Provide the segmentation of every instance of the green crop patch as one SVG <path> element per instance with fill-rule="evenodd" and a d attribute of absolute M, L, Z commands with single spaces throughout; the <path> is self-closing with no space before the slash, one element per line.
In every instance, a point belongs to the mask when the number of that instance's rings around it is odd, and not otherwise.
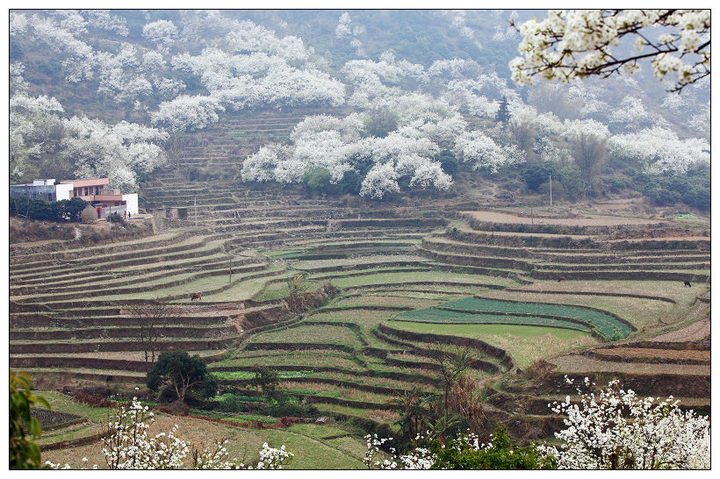
<path fill-rule="evenodd" d="M 552 327 L 577 330 L 596 334 L 604 340 L 618 340 L 626 337 L 633 331 L 632 327 L 607 313 L 593 309 L 566 305 L 507 301 L 485 298 L 468 297 L 451 301 L 432 308 L 401 313 L 396 316 L 396 320 L 403 321 L 462 324 L 505 324 Z"/>
<path fill-rule="evenodd" d="M 440 309 L 434 308 L 409 312 L 408 314 L 399 315 L 396 320 L 401 321 L 428 322 L 462 324 L 500 324 L 527 325 L 551 327 L 555 327 L 567 329 L 573 329 L 590 333 L 591 329 L 589 326 L 552 318 L 528 316 L 522 316 L 506 314 L 485 314 L 471 313 Z"/>

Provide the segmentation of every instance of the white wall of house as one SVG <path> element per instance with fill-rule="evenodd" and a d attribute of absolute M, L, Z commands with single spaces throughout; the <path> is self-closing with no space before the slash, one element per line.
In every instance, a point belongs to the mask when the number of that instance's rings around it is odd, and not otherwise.
<path fill-rule="evenodd" d="M 55 184 L 56 194 L 56 201 L 67 200 L 71 199 L 73 188 L 73 184 Z"/>
<path fill-rule="evenodd" d="M 122 194 L 122 198 L 126 203 L 126 210 L 128 214 L 134 215 L 138 214 L 138 197 L 136 193 L 132 194 Z"/>

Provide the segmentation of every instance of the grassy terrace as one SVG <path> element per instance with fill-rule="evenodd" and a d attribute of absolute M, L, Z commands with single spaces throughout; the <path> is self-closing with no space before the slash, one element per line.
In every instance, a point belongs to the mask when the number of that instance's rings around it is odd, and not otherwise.
<path fill-rule="evenodd" d="M 85 294 L 74 292 L 27 296 L 19 296 L 17 299 L 35 303 L 39 302 L 46 303 L 68 299 L 74 299 L 80 297 L 92 297 L 96 300 L 100 301 L 112 299 L 151 299 L 170 296 L 174 294 L 194 292 L 201 288 L 219 287 L 223 284 L 227 284 L 228 279 L 224 268 L 215 270 L 201 272 L 182 273 L 178 272 L 170 276 L 164 275 L 159 277 L 154 276 L 148 281 L 140 281 L 128 287 L 120 287 L 97 290 L 93 292 L 85 292 Z M 177 282 L 184 283 L 177 286 Z M 213 273 L 215 276 L 206 276 Z M 108 290 L 113 293 L 108 294 Z"/>
<path fill-rule="evenodd" d="M 198 188 L 177 172 L 168 172 L 163 181 L 144 191 L 154 204 L 172 207 L 191 206 L 193 195 L 201 206 L 202 235 L 184 231 L 101 247 L 60 251 L 51 256 L 58 264 L 43 264 L 43 254 L 18 256 L 12 271 L 13 286 L 45 287 L 23 298 L 53 308 L 49 321 L 68 318 L 68 328 L 38 317 L 36 327 L 23 325 L 34 313 L 14 313 L 11 319 L 11 346 L 43 346 L 47 353 L 13 353 L 17 358 L 38 358 L 37 366 L 72 355 L 77 363 L 95 358 L 105 360 L 92 367 L 34 367 L 36 374 L 102 379 L 103 373 L 131 383 L 142 383 L 144 374 L 112 370 L 111 361 L 142 361 L 142 351 L 106 351 L 113 343 L 137 342 L 138 317 L 115 301 L 171 298 L 179 313 L 161 327 L 169 333 L 161 346 L 202 349 L 210 356 L 209 368 L 220 381 L 247 391 L 256 365 L 274 368 L 290 393 L 307 397 L 327 416 L 356 416 L 391 425 L 398 417 L 387 405 L 392 396 L 417 386 L 427 391 L 437 391 L 432 382 L 437 376 L 431 350 L 439 345 L 430 337 L 414 337 L 401 332 L 441 336 L 446 347 L 470 337 L 506 351 L 515 366 L 524 369 L 540 359 L 551 360 L 568 371 L 633 371 L 633 365 L 616 366 L 610 359 L 617 352 L 638 360 L 671 359 L 675 356 L 667 351 L 604 350 L 589 356 L 582 353 L 602 344 L 591 332 L 609 339 L 619 327 L 625 337 L 632 329 L 614 317 L 625 319 L 639 330 L 633 337 L 642 340 L 658 329 L 668 332 L 685 320 L 696 297 L 710 287 L 705 284 L 684 288 L 681 281 L 546 280 L 528 277 L 533 269 L 548 274 L 575 272 L 709 273 L 709 253 L 686 246 L 670 253 L 639 242 L 636 249 L 600 249 L 604 238 L 577 228 L 577 233 L 486 231 L 457 221 L 457 232 L 439 230 L 438 218 L 452 218 L 452 208 L 434 205 L 423 224 L 416 206 L 365 211 L 322 200 L 306 200 L 294 193 L 285 198 L 280 190 L 247 193 L 216 180 Z M 360 467 L 365 448 L 359 431 L 312 424 L 297 424 L 284 430 L 227 429 L 253 453 L 265 439 L 305 456 L 293 466 Z M 297 318 L 265 316 L 256 323 L 273 327 L 235 342 L 238 332 L 222 332 L 243 314 L 239 309 L 224 311 L 219 303 L 251 300 L 281 303 L 289 294 L 287 280 L 300 272 L 306 272 L 305 290 L 314 290 L 329 280 L 341 290 L 334 300 Z M 507 370 L 492 348 L 472 352 L 499 371 L 478 363 L 469 375 L 482 384 L 496 383 Z M 236 157 L 234 139 L 229 140 L 206 158 L 200 146 L 187 152 L 186 165 L 197 166 Z M 269 425 L 277 420 L 257 413 L 205 411 L 206 415 L 230 421 L 261 421 Z M 96 281 L 102 293 L 68 294 L 96 271 L 117 275 Z M 225 427 L 188 419 L 206 440 Z M 709 365 L 688 364 L 688 374 L 709 370 Z M 53 347 L 89 349 L 85 352 L 58 353 Z M 237 266 L 230 284 L 225 269 L 232 260 Z M 125 291 L 117 284 L 131 282 L 141 291 Z M 203 292 L 203 300 L 191 302 L 190 293 Z M 103 336 L 106 331 L 118 338 L 85 338 L 81 335 Z M 657 364 L 652 374 L 662 374 L 663 364 Z M 239 263 L 258 270 L 241 272 Z M 697 354 L 690 359 L 704 361 L 707 354 Z M 242 126 L 226 126 L 235 130 L 251 130 Z"/>
<path fill-rule="evenodd" d="M 419 333 L 442 334 L 479 339 L 506 350 L 518 367 L 525 368 L 537 360 L 555 355 L 569 350 L 587 347 L 598 344 L 597 340 L 588 334 L 577 330 L 518 325 L 470 324 L 434 324 L 426 323 L 392 322 L 393 328 Z"/>
<path fill-rule="evenodd" d="M 571 322 L 558 319 L 532 316 L 525 316 L 506 314 L 497 314 L 474 312 L 470 312 L 450 311 L 437 308 L 431 308 L 426 310 L 414 311 L 408 314 L 403 314 L 399 315 L 394 319 L 397 321 L 402 321 L 444 324 L 495 324 L 528 325 L 572 329 L 589 333 L 593 330 L 590 326 Z"/>
<path fill-rule="evenodd" d="M 662 297 L 685 303 L 693 301 L 699 290 L 705 291 L 709 285 L 700 285 L 696 288 L 687 288 L 680 282 L 673 281 L 631 280 L 568 280 L 563 282 L 551 281 L 538 281 L 532 284 L 521 286 L 517 289 L 530 291 L 547 290 L 571 294 L 575 292 L 593 292 L 617 294 L 621 295 L 628 294 Z"/>
<path fill-rule="evenodd" d="M 212 237 L 194 236 L 173 244 L 172 248 L 158 247 L 113 253 L 106 252 L 101 255 L 90 256 L 65 262 L 61 264 L 49 264 L 41 261 L 14 267 L 13 271 L 17 273 L 22 272 L 60 271 L 70 269 L 76 269 L 80 267 L 94 267 L 109 268 L 125 266 L 142 259 L 145 263 L 179 257 L 186 257 L 191 252 L 200 252 L 215 251 L 225 243 L 226 239 L 212 239 Z"/>
<path fill-rule="evenodd" d="M 107 245 L 95 246 L 81 246 L 69 245 L 58 251 L 26 252 L 20 251 L 13 254 L 13 259 L 21 260 L 24 262 L 29 258 L 33 257 L 39 260 L 47 257 L 82 256 L 89 255 L 107 250 Z M 155 235 L 128 240 L 116 244 L 113 248 L 117 251 L 125 251 L 133 249 L 140 245 L 150 246 L 154 244 L 160 245 L 181 240 L 186 237 L 188 231 L 176 230 L 171 232 L 159 233 Z"/>
<path fill-rule="evenodd" d="M 272 350 L 254 350 L 250 351 L 238 351 L 229 358 L 212 363 L 209 367 L 210 370 L 224 370 L 228 368 L 245 368 L 257 366 L 275 366 L 279 367 L 288 366 L 311 366 L 315 368 L 324 368 L 328 367 L 337 368 L 349 371 L 361 371 L 365 369 L 352 355 L 331 350 L 297 351 L 292 352 Z"/>
<path fill-rule="evenodd" d="M 260 343 L 306 343 L 329 344 L 349 346 L 351 348 L 360 348 L 361 344 L 353 331 L 349 328 L 342 326 L 318 325 L 301 325 L 301 326 L 265 333 L 260 333 L 254 336 L 250 339 L 249 344 Z"/>
<path fill-rule="evenodd" d="M 341 258 L 329 260 L 318 260 L 298 261 L 293 263 L 293 267 L 300 270 L 313 271 L 327 271 L 352 267 L 355 269 L 361 269 L 365 264 L 369 267 L 380 264 L 417 264 L 429 261 L 424 257 L 412 255 L 370 255 L 357 258 Z"/>
<path fill-rule="evenodd" d="M 379 323 L 388 319 L 398 311 L 394 310 L 378 310 L 356 309 L 348 309 L 341 311 L 327 311 L 319 310 L 307 318 L 307 322 L 325 322 L 329 321 L 348 322 L 356 324 L 360 326 L 364 329 L 371 329 L 376 327 Z M 365 340 L 370 340 L 365 333 Z"/>
<path fill-rule="evenodd" d="M 176 268 L 169 264 L 164 268 L 157 269 L 153 268 L 153 271 L 146 271 L 138 270 L 134 275 L 128 274 L 116 275 L 112 273 L 108 274 L 96 274 L 97 280 L 93 282 L 93 287 L 99 290 L 115 290 L 119 292 L 125 289 L 134 289 L 140 286 L 152 286 L 163 283 L 169 279 L 173 281 L 181 279 L 181 274 L 183 278 L 191 278 L 193 274 L 211 274 L 232 267 L 239 273 L 248 273 L 264 268 L 264 264 L 260 262 L 253 264 L 237 264 L 231 256 L 215 262 L 208 262 L 190 265 L 182 265 Z M 73 281 L 60 281 L 50 284 L 47 288 L 36 287 L 24 294 L 41 293 L 52 293 L 57 294 L 67 292 L 87 291 L 87 274 L 84 279 L 80 278 Z"/>
<path fill-rule="evenodd" d="M 570 304 L 602 309 L 618 316 L 633 324 L 638 330 L 661 323 L 678 307 L 668 302 L 649 299 L 605 296 L 577 295 L 572 293 L 536 294 L 531 292 L 507 291 L 501 294 L 495 291 L 483 293 L 483 296 L 492 298 Z"/>
<path fill-rule="evenodd" d="M 355 295 L 333 302 L 330 307 L 335 308 L 351 308 L 368 306 L 373 307 L 408 308 L 414 309 L 433 306 L 439 302 L 433 299 L 424 299 L 413 297 L 378 295 L 368 294 L 366 295 Z"/>
<path fill-rule="evenodd" d="M 500 287 L 518 285 L 515 281 L 506 278 L 458 273 L 453 273 L 438 271 L 412 271 L 414 272 L 390 273 L 379 272 L 375 274 L 367 274 L 355 276 L 325 275 L 313 275 L 313 279 L 332 279 L 332 283 L 339 288 L 344 289 L 365 286 L 377 286 L 411 284 L 440 284 L 444 283 L 453 286 L 476 286 L 482 289 L 486 284 Z"/>

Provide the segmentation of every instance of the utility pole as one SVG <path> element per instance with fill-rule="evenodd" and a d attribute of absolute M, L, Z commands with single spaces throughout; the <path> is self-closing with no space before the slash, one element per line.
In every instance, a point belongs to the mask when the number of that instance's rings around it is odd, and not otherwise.
<path fill-rule="evenodd" d="M 550 175 L 549 178 L 549 183 L 550 189 L 549 187 L 550 201 L 550 206 L 554 205 L 553 204 L 552 187 L 552 175 Z"/>

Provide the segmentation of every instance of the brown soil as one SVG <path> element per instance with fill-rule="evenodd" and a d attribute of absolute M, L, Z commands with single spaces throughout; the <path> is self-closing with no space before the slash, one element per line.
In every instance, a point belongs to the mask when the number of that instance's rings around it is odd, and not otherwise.
<path fill-rule="evenodd" d="M 710 318 L 705 318 L 679 330 L 664 334 L 651 339 L 649 341 L 674 342 L 699 341 L 709 336 L 710 336 Z"/>
<path fill-rule="evenodd" d="M 679 236 L 662 236 L 654 237 L 626 238 L 610 240 L 606 240 L 610 243 L 623 242 L 623 241 L 632 242 L 643 242 L 651 240 L 664 241 L 709 241 L 711 237 L 707 236 L 689 236 L 691 235 L 683 236 Z"/>
<path fill-rule="evenodd" d="M 600 349 L 593 350 L 595 354 L 602 355 L 608 354 L 614 356 L 619 356 L 631 358 L 655 358 L 679 360 L 688 359 L 706 361 L 710 360 L 710 350 L 677 350 L 657 349 L 645 348 L 621 347 L 620 348 Z"/>
<path fill-rule="evenodd" d="M 541 217 L 535 216 L 534 219 L 530 217 L 519 216 L 507 213 L 492 211 L 464 211 L 460 213 L 468 214 L 477 220 L 487 222 L 521 224 L 554 225 L 585 226 L 605 226 L 628 225 L 647 225 L 660 223 L 660 221 L 648 219 L 623 217 L 598 215 L 583 215 L 582 217 L 570 218 L 559 218 Z"/>

